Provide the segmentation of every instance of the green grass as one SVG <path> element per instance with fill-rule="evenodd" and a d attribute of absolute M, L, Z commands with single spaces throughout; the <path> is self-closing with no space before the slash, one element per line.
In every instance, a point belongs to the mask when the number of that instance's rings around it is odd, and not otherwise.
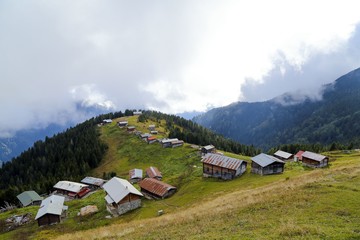
<path fill-rule="evenodd" d="M 113 226 L 122 231 L 109 231 L 108 235 L 118 238 L 123 231 L 125 238 L 164 239 L 167 234 L 173 239 L 191 238 L 196 239 L 217 239 L 225 237 L 231 239 L 280 239 L 289 239 L 336 238 L 356 236 L 360 227 L 356 227 L 360 214 L 356 199 L 360 199 L 358 188 L 360 181 L 350 166 L 359 166 L 360 152 L 354 152 L 350 154 L 339 152 L 325 153 L 330 156 L 330 167 L 323 169 L 304 168 L 300 163 L 286 163 L 284 174 L 265 176 L 250 174 L 250 157 L 227 153 L 225 155 L 248 161 L 248 168 L 245 174 L 231 181 L 202 177 L 202 165 L 197 151 L 187 144 L 178 148 L 162 148 L 159 143 L 148 144 L 132 134 L 127 133 L 125 128 L 120 128 L 114 123 L 101 127 L 102 139 L 108 143 L 109 148 L 99 167 L 93 170 L 91 176 L 102 177 L 104 172 L 116 172 L 117 176 L 128 179 L 128 170 L 135 168 L 145 169 L 150 166 L 157 166 L 162 173 L 164 181 L 178 187 L 177 193 L 170 198 L 158 201 L 143 199 L 141 208 L 112 219 L 105 219 L 108 214 L 105 207 L 105 193 L 101 190 L 84 199 L 65 202 L 69 207 L 68 218 L 58 225 L 38 228 L 35 221 L 16 230 L 0 235 L 0 239 L 51 239 L 57 236 L 69 233 L 72 239 L 72 233 L 84 231 L 94 229 L 100 233 Z M 121 118 L 129 121 L 129 125 L 135 125 L 139 131 L 147 132 L 148 125 L 155 124 L 165 135 L 165 122 L 157 123 L 153 122 L 137 123 L 137 117 Z M 99 212 L 91 216 L 77 217 L 80 208 L 88 205 L 97 205 Z M 38 207 L 31 207 L 0 214 L 0 220 L 16 213 L 33 212 L 35 217 Z M 215 206 L 220 206 L 225 210 L 218 212 L 216 216 L 210 215 Z M 156 217 L 159 209 L 165 212 L 164 216 Z M 149 221 L 161 222 L 149 228 Z M 92 233 L 89 238 L 96 238 L 98 233 Z M 343 227 L 345 221 L 349 221 L 349 226 Z M 222 205 L 231 200 L 226 207 Z M 309 183 L 299 184 L 305 181 L 311 181 Z M 127 230 L 133 233 L 127 235 Z M 261 195 L 264 191 L 266 198 Z M 334 233 L 335 229 L 341 233 Z"/>

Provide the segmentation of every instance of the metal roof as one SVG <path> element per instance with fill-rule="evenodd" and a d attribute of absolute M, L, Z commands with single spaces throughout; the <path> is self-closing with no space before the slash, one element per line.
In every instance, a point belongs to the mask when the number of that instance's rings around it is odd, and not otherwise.
<path fill-rule="evenodd" d="M 139 186 L 143 189 L 158 196 L 159 196 L 163 197 L 169 190 L 176 189 L 176 187 L 170 185 L 153 178 L 146 178 L 139 182 Z"/>
<path fill-rule="evenodd" d="M 212 145 L 209 145 L 202 147 L 206 150 L 210 150 L 216 148 Z"/>
<path fill-rule="evenodd" d="M 316 161 L 322 161 L 324 159 L 328 157 L 319 154 L 308 151 L 305 151 L 302 155 L 302 157 L 308 158 Z"/>
<path fill-rule="evenodd" d="M 64 206 L 63 205 L 65 200 L 66 199 L 62 196 L 53 195 L 43 200 L 35 218 L 35 220 L 47 214 L 61 215 L 62 211 Z"/>
<path fill-rule="evenodd" d="M 130 179 L 138 178 L 142 178 L 143 176 L 143 170 L 141 169 L 133 169 L 129 171 L 129 175 Z"/>
<path fill-rule="evenodd" d="M 113 177 L 113 178 L 103 185 L 104 190 L 106 191 L 107 195 L 104 199 L 109 203 L 113 203 L 113 202 L 117 203 L 119 202 L 130 193 L 141 196 L 143 196 L 131 183 L 124 179 L 119 178 L 117 177 Z"/>
<path fill-rule="evenodd" d="M 80 181 L 83 182 L 81 183 L 92 185 L 99 186 L 99 187 L 103 185 L 106 181 L 103 179 L 92 177 L 86 177 Z"/>
<path fill-rule="evenodd" d="M 68 181 L 60 181 L 52 188 L 64 190 L 77 193 L 80 192 L 81 189 L 85 187 L 88 187 L 88 185 L 80 183 Z"/>
<path fill-rule="evenodd" d="M 146 169 L 146 174 L 147 172 L 148 177 L 152 178 L 157 177 L 162 177 L 161 172 L 155 167 L 152 166 Z"/>
<path fill-rule="evenodd" d="M 128 124 L 128 121 L 121 121 L 117 123 L 120 125 Z"/>
<path fill-rule="evenodd" d="M 303 153 L 305 152 L 300 150 L 295 156 L 299 158 L 301 158 Z"/>
<path fill-rule="evenodd" d="M 159 141 L 163 144 L 166 143 L 170 143 L 175 141 L 179 141 L 178 140 L 177 138 L 170 139 L 166 138 L 162 139 Z"/>
<path fill-rule="evenodd" d="M 112 123 L 112 120 L 110 119 L 104 119 L 103 122 L 108 123 Z"/>
<path fill-rule="evenodd" d="M 269 165 L 275 162 L 284 163 L 284 162 L 280 160 L 275 157 L 262 153 L 256 156 L 251 158 L 252 160 L 253 161 L 258 164 L 262 167 L 268 166 Z"/>
<path fill-rule="evenodd" d="M 146 138 L 152 136 L 150 133 L 143 133 L 145 134 L 141 134 L 140 137 L 142 138 Z"/>
<path fill-rule="evenodd" d="M 279 150 L 273 154 L 275 155 L 273 156 L 277 157 L 277 156 L 282 158 L 287 159 L 291 158 L 293 154 L 280 150 Z"/>
<path fill-rule="evenodd" d="M 229 169 L 235 170 L 239 168 L 243 161 L 243 160 L 232 158 L 225 156 L 217 154 L 208 153 L 203 157 L 202 162 L 204 163 Z"/>
<path fill-rule="evenodd" d="M 18 195 L 17 196 L 17 197 L 23 206 L 27 206 L 31 204 L 35 201 L 42 201 L 43 199 L 43 198 L 39 196 L 37 192 L 30 190 L 32 191 L 26 191 Z"/>

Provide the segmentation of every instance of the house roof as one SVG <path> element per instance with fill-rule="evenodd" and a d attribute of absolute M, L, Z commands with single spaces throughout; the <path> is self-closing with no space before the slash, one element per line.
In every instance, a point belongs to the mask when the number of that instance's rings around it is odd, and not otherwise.
<path fill-rule="evenodd" d="M 322 161 L 324 159 L 328 157 L 319 154 L 308 151 L 305 151 L 302 155 L 302 157 L 308 158 L 316 161 Z"/>
<path fill-rule="evenodd" d="M 280 150 L 278 150 L 278 151 L 274 153 L 275 158 L 276 157 L 280 157 L 286 159 L 288 159 L 292 157 L 293 155 L 293 154 Z"/>
<path fill-rule="evenodd" d="M 85 187 L 88 187 L 88 185 L 80 183 L 68 181 L 59 181 L 59 182 L 55 184 L 53 188 L 77 193 L 80 192 L 81 189 Z"/>
<path fill-rule="evenodd" d="M 173 145 L 180 144 L 184 144 L 184 141 L 182 140 L 174 140 L 176 141 L 172 141 L 171 144 Z"/>
<path fill-rule="evenodd" d="M 62 211 L 64 206 L 63 205 L 65 200 L 66 199 L 62 196 L 53 195 L 43 200 L 38 211 L 36 216 L 35 219 L 36 220 L 41 217 L 47 214 L 61 215 Z"/>
<path fill-rule="evenodd" d="M 107 195 L 105 198 L 106 202 L 110 204 L 114 202 L 117 203 L 119 202 L 130 193 L 141 196 L 143 196 L 131 183 L 124 179 L 119 178 L 117 177 L 113 177 L 113 178 L 103 185 L 104 190 L 106 191 Z"/>
<path fill-rule="evenodd" d="M 140 180 L 139 186 L 143 189 L 158 196 L 159 196 L 163 197 L 169 190 L 176 189 L 176 187 L 170 185 L 153 178 L 146 178 L 141 181 Z"/>
<path fill-rule="evenodd" d="M 160 171 L 155 167 L 152 166 L 146 169 L 146 174 L 147 172 L 148 177 L 152 178 L 157 177 L 162 177 L 162 175 Z"/>
<path fill-rule="evenodd" d="M 39 201 L 43 200 L 43 198 L 39 196 L 37 192 L 30 190 L 32 191 L 26 191 L 18 195 L 17 196 L 17 197 L 23 206 L 27 206 L 31 204 L 35 201 Z"/>
<path fill-rule="evenodd" d="M 129 175 L 130 179 L 138 178 L 142 178 L 143 174 L 143 170 L 141 169 L 133 169 L 129 171 Z"/>
<path fill-rule="evenodd" d="M 103 185 L 106 181 L 103 179 L 93 177 L 89 177 L 89 176 L 81 180 L 81 183 L 92 185 L 99 186 L 99 187 Z"/>
<path fill-rule="evenodd" d="M 253 161 L 258 164 L 262 167 L 268 166 L 269 165 L 275 162 L 284 163 L 284 162 L 280 160 L 275 157 L 262 153 L 260 153 L 260 154 L 256 156 L 251 158 L 252 160 Z"/>
<path fill-rule="evenodd" d="M 121 125 L 128 124 L 128 121 L 119 121 L 118 124 Z"/>
<path fill-rule="evenodd" d="M 301 150 L 299 152 L 298 150 L 298 154 L 297 152 L 295 156 L 299 158 L 301 158 L 303 153 L 305 152 Z"/>
<path fill-rule="evenodd" d="M 224 168 L 235 170 L 239 168 L 240 166 L 244 161 L 239 159 L 232 158 L 225 156 L 217 154 L 208 153 L 203 157 L 202 162 L 205 163 L 212 165 L 217 166 Z"/>
<path fill-rule="evenodd" d="M 141 134 L 140 137 L 142 138 L 146 138 L 152 136 L 150 133 L 143 133 L 145 134 Z"/>
<path fill-rule="evenodd" d="M 170 139 L 166 138 L 162 139 L 159 141 L 163 144 L 166 143 L 170 143 L 175 141 L 179 141 L 178 140 L 177 138 Z"/>
<path fill-rule="evenodd" d="M 158 139 L 154 136 L 151 136 L 146 139 L 149 141 Z"/>
<path fill-rule="evenodd" d="M 215 148 L 213 145 L 209 145 L 202 147 L 206 150 L 211 150 Z"/>
<path fill-rule="evenodd" d="M 108 123 L 112 123 L 112 120 L 110 119 L 104 119 L 103 122 Z"/>

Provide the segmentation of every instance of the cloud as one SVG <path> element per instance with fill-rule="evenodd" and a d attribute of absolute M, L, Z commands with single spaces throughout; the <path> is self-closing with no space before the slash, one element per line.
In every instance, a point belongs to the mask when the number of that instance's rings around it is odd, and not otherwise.
<path fill-rule="evenodd" d="M 79 103 L 88 106 L 98 105 L 109 109 L 148 108 L 173 113 L 188 111 L 204 111 L 210 106 L 219 107 L 239 100 L 254 101 L 265 100 L 295 88 L 316 86 L 328 79 L 332 80 L 344 70 L 348 71 L 358 63 L 358 55 L 351 54 L 355 47 L 351 39 L 360 31 L 356 27 L 360 19 L 358 1 L 230 1 L 151 1 L 74 1 L 67 0 L 54 2 L 37 0 L 17 1 L 0 1 L 0 108 L 2 112 L 0 120 L 0 134 L 37 126 L 43 126 L 52 122 L 67 122 L 71 117 L 74 122 L 87 116 L 77 108 Z M 312 82 L 302 80 L 314 76 Z M 347 57 L 342 63 L 341 57 Z"/>

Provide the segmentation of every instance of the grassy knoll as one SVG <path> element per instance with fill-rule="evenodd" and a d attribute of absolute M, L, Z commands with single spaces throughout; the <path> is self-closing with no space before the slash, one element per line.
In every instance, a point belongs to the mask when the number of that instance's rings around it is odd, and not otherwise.
<path fill-rule="evenodd" d="M 359 222 L 360 211 L 357 203 L 360 196 L 359 162 L 360 156 L 357 152 L 350 154 L 339 152 L 330 153 L 331 167 L 317 170 L 302 167 L 299 163 L 288 163 L 283 174 L 268 176 L 261 176 L 250 173 L 250 158 L 228 153 L 226 155 L 248 161 L 248 170 L 244 175 L 231 181 L 226 181 L 202 177 L 202 166 L 196 150 L 189 145 L 173 149 L 163 148 L 157 143 L 149 145 L 135 136 L 118 127 L 115 123 L 101 127 L 102 139 L 108 143 L 109 148 L 99 167 L 93 170 L 92 176 L 102 177 L 104 172 L 116 172 L 117 176 L 128 179 L 128 170 L 135 168 L 145 168 L 156 165 L 163 174 L 164 181 L 176 186 L 179 190 L 171 198 L 159 201 L 142 199 L 142 207 L 117 218 L 107 219 L 104 199 L 105 193 L 101 190 L 84 199 L 67 202 L 69 209 L 68 218 L 60 224 L 39 228 L 35 221 L 16 230 L 0 235 L 0 239 L 52 239 L 56 237 L 63 239 L 189 239 L 269 239 L 282 239 L 344 238 L 359 237 L 360 227 L 356 226 Z M 120 119 L 129 121 L 129 125 L 135 125 L 141 132 L 147 132 L 148 124 L 156 124 L 164 136 L 166 135 L 165 122 L 156 123 L 154 122 L 138 123 L 136 116 Z M 90 204 L 96 204 L 100 211 L 92 216 L 82 217 L 77 216 L 77 212 L 83 207 Z M 13 214 L 31 211 L 36 215 L 38 206 L 16 210 L 0 215 L 0 221 Z M 161 208 L 166 214 L 157 218 L 157 212 Z"/>

